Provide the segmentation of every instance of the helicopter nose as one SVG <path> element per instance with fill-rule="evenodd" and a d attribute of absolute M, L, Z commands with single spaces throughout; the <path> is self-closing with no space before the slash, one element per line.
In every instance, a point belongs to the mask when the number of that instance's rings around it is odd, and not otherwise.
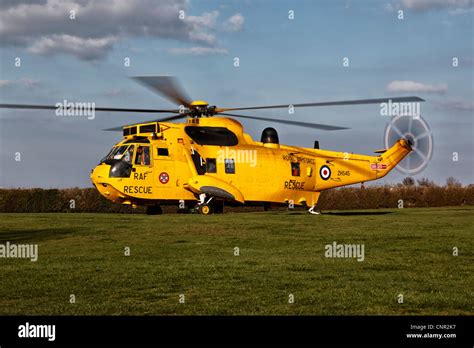
<path fill-rule="evenodd" d="M 116 202 L 120 202 L 121 196 L 120 192 L 118 192 L 110 183 L 108 174 L 111 166 L 105 164 L 101 164 L 96 167 L 92 169 L 90 177 L 93 184 L 100 194 L 109 200 Z"/>
<path fill-rule="evenodd" d="M 103 183 L 108 177 L 108 174 L 109 166 L 105 164 L 99 164 L 99 165 L 92 169 L 91 171 L 90 178 L 93 184 L 96 185 Z"/>

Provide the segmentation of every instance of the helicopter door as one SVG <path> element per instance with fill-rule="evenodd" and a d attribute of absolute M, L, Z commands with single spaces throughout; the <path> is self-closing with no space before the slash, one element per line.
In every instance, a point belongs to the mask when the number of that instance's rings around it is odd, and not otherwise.
<path fill-rule="evenodd" d="M 164 145 L 155 147 L 154 148 L 153 158 L 154 160 L 153 172 L 154 182 L 155 186 L 159 188 L 172 188 L 177 179 L 175 175 L 174 163 L 167 147 Z"/>
<path fill-rule="evenodd" d="M 136 148 L 133 160 L 133 164 L 132 173 L 130 178 L 134 181 L 133 185 L 129 186 L 129 193 L 143 194 L 147 195 L 152 194 L 152 185 L 153 181 L 152 176 L 152 166 L 150 150 L 150 145 L 136 144 L 135 146 Z"/>

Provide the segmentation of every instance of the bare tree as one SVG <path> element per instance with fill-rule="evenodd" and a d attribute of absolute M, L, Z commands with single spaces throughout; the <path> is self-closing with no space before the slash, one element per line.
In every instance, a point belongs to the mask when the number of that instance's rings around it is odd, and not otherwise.
<path fill-rule="evenodd" d="M 455 178 L 451 176 L 452 177 L 448 177 L 446 181 L 446 186 L 449 187 L 462 187 L 462 184 Z"/>

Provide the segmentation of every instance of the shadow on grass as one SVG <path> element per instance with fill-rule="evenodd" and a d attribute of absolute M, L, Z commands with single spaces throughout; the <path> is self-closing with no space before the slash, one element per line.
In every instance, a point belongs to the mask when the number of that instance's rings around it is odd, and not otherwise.
<path fill-rule="evenodd" d="M 322 211 L 320 215 L 324 215 L 347 216 L 359 216 L 382 215 L 391 214 L 394 212 L 388 211 L 380 211 L 376 212 L 370 211 L 360 211 L 330 212 L 326 212 Z M 295 215 L 299 216 L 304 215 L 311 215 L 306 211 L 296 211 L 292 212 L 288 211 L 273 211 L 271 212 L 266 212 L 270 215 L 282 215 L 286 216 Z M 319 215 L 314 215 L 317 216 Z"/>
<path fill-rule="evenodd" d="M 58 229 L 51 228 L 49 229 L 11 230 L 4 232 L 0 232 L 0 243 L 4 243 L 8 241 L 16 243 L 19 242 L 35 242 L 62 238 L 73 233 L 79 232 L 82 230 L 75 228 L 66 228 Z"/>
<path fill-rule="evenodd" d="M 367 212 L 363 211 L 365 212 L 324 212 L 321 214 L 326 215 L 346 216 L 363 216 L 368 215 L 366 216 L 373 215 L 383 215 L 390 214 L 394 213 L 389 211 L 377 212 Z"/>

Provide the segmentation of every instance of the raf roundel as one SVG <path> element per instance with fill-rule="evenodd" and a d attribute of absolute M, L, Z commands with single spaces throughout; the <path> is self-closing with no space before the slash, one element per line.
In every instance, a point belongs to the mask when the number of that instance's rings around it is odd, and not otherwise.
<path fill-rule="evenodd" d="M 329 179 L 331 175 L 331 171 L 329 167 L 325 165 L 320 168 L 320 176 L 323 180 L 327 180 Z"/>
<path fill-rule="evenodd" d="M 159 176 L 159 181 L 163 184 L 164 184 L 168 183 L 169 179 L 169 175 L 165 172 L 162 172 Z"/>

